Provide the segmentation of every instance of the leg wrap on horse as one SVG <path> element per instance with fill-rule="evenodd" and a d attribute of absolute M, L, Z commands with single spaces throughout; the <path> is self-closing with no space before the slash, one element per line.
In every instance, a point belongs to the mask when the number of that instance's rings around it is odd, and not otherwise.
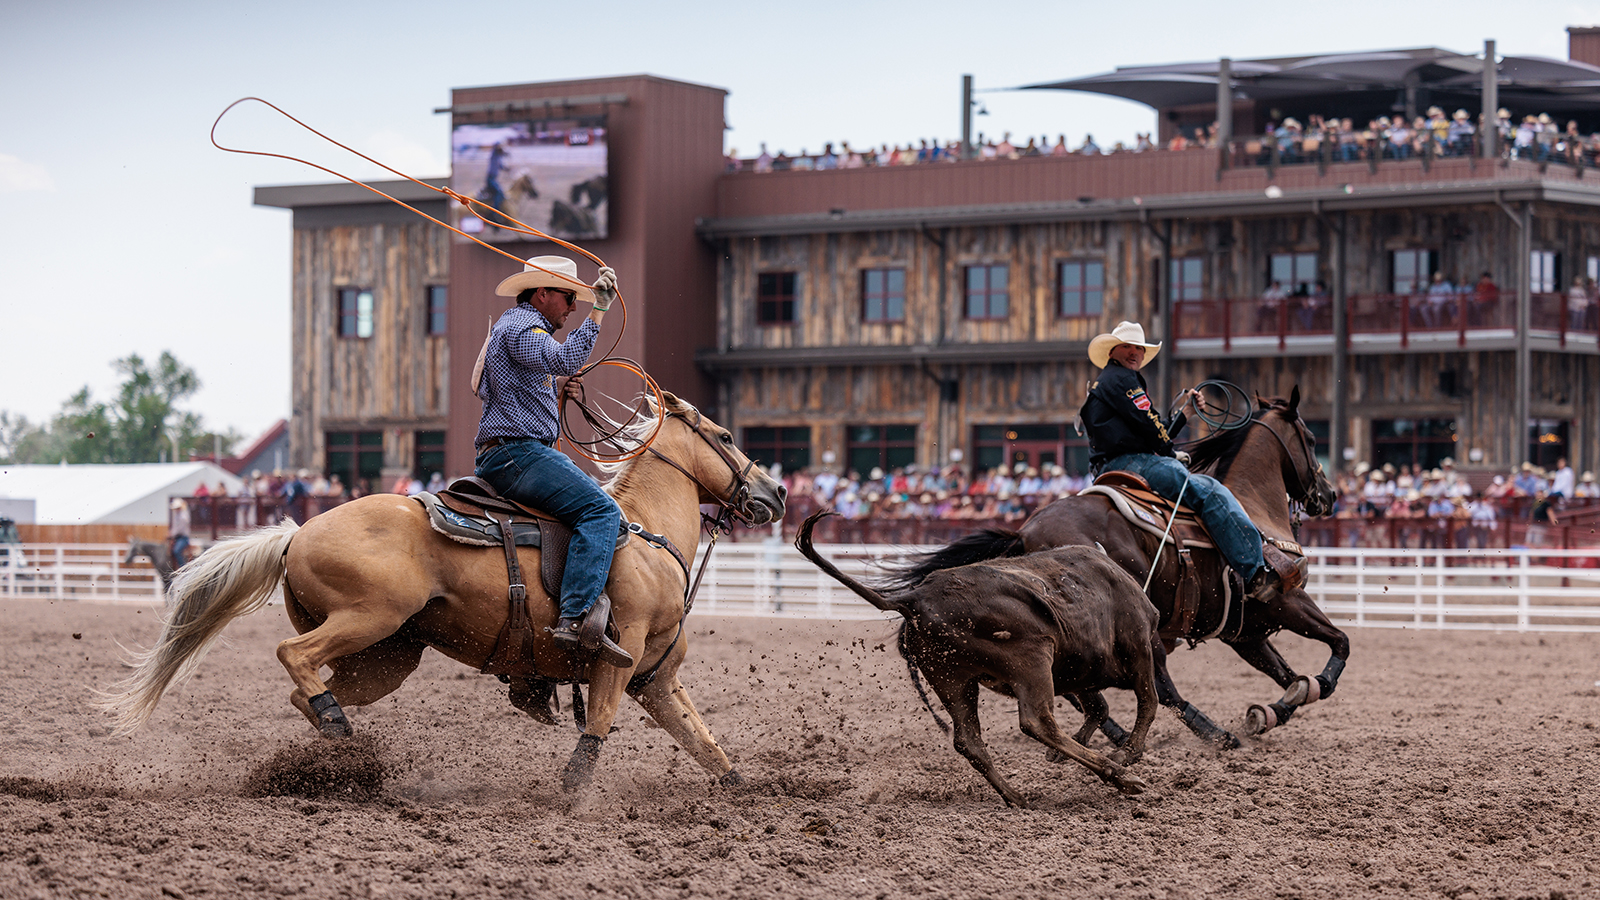
<path fill-rule="evenodd" d="M 562 784 L 565 791 L 572 792 L 586 785 L 591 781 L 600 751 L 605 739 L 596 735 L 583 734 L 579 739 L 576 747 L 564 770 Z"/>
<path fill-rule="evenodd" d="M 1131 736 L 1129 732 L 1112 719 L 1108 717 L 1100 726 L 1100 730 L 1115 747 L 1123 747 Z"/>
<path fill-rule="evenodd" d="M 1316 680 L 1320 686 L 1321 697 L 1326 697 L 1332 694 L 1336 687 L 1339 678 L 1346 665 L 1346 659 L 1334 657 L 1329 660 L 1321 674 L 1317 676 Z"/>
<path fill-rule="evenodd" d="M 321 694 L 309 698 L 308 703 L 317 718 L 319 732 L 325 737 L 334 738 L 350 737 L 353 733 L 353 729 L 338 703 L 330 691 L 326 691 Z"/>
<path fill-rule="evenodd" d="M 1193 733 L 1223 749 L 1237 749 L 1240 745 L 1238 739 L 1231 733 L 1218 726 L 1201 711 L 1191 703 L 1185 702 L 1178 710 L 1180 718 Z"/>

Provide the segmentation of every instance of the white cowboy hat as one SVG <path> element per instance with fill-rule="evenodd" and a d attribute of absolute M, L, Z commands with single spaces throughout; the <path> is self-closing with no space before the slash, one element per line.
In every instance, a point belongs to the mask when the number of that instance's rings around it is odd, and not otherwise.
<path fill-rule="evenodd" d="M 547 287 L 576 292 L 578 299 L 593 303 L 595 298 L 592 290 L 578 278 L 576 263 L 569 258 L 558 256 L 537 256 L 528 259 L 523 271 L 504 279 L 496 288 L 496 296 L 514 297 L 524 290 L 532 288 Z"/>
<path fill-rule="evenodd" d="M 1103 368 L 1108 364 L 1110 352 L 1117 346 L 1124 344 L 1131 344 L 1143 347 L 1147 350 L 1146 362 L 1154 358 L 1160 351 L 1162 344 L 1148 344 L 1141 324 L 1123 320 L 1109 333 L 1100 335 L 1091 340 L 1088 349 L 1088 356 L 1095 366 Z"/>

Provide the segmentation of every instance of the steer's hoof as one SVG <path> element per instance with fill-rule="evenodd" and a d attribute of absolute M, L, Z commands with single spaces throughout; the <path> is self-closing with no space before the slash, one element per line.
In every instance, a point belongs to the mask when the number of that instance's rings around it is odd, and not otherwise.
<path fill-rule="evenodd" d="M 1148 787 L 1147 783 L 1136 775 L 1121 772 L 1117 777 L 1116 785 L 1119 791 L 1126 795 L 1136 795 L 1144 792 Z"/>

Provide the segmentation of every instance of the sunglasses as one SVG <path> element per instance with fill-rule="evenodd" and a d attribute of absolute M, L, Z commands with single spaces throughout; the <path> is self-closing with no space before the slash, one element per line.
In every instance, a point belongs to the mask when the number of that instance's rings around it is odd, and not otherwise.
<path fill-rule="evenodd" d="M 576 295 L 574 291 L 552 288 L 546 288 L 552 292 L 563 296 L 567 305 L 575 305 Z"/>

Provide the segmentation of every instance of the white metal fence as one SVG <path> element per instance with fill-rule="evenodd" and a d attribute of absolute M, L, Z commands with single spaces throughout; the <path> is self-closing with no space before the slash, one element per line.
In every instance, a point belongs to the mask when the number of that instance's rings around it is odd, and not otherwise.
<path fill-rule="evenodd" d="M 0 547 L 0 596 L 25 598 L 112 601 L 159 602 L 162 598 L 161 584 L 154 569 L 142 561 L 130 566 L 123 563 L 129 547 L 119 544 L 7 544 Z"/>
<path fill-rule="evenodd" d="M 1538 631 L 1600 631 L 1600 550 L 1429 550 L 1366 548 L 1307 548 L 1313 559 L 1308 589 L 1335 623 L 1371 627 Z M 822 573 L 786 542 L 720 542 L 696 601 L 695 611 L 706 614 L 851 619 L 889 618 Z M 126 548 L 120 545 L 22 545 L 22 565 L 0 565 L 0 596 L 113 601 L 159 602 L 160 584 L 148 566 L 123 567 Z M 884 574 L 874 564 L 928 548 L 881 545 L 818 545 L 846 573 L 871 579 Z"/>

